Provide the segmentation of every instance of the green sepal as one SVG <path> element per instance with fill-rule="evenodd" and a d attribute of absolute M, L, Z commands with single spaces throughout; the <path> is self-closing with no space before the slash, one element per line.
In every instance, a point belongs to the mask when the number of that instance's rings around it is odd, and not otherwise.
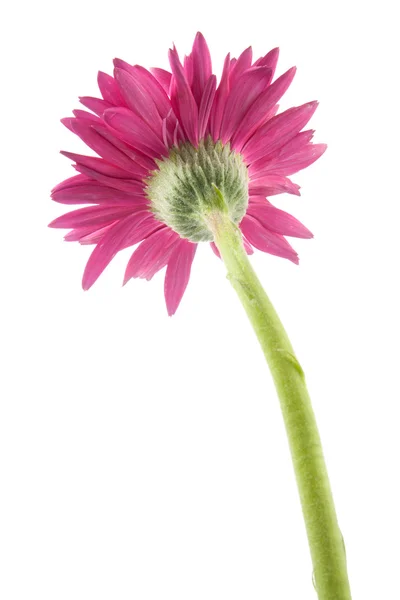
<path fill-rule="evenodd" d="M 213 241 L 213 234 L 209 227 L 207 218 L 209 214 L 216 211 L 227 214 L 236 225 L 245 215 L 248 203 L 248 172 L 241 155 L 231 150 L 229 144 L 224 145 L 219 141 L 215 143 L 209 136 L 195 147 L 189 143 L 184 143 L 171 149 L 167 158 L 156 161 L 158 168 L 152 172 L 146 183 L 146 192 L 151 204 L 151 209 L 158 220 L 166 224 L 181 236 L 193 242 Z"/>

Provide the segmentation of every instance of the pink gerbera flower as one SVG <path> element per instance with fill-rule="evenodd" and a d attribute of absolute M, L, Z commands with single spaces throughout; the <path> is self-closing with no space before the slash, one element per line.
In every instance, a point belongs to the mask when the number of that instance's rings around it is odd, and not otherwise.
<path fill-rule="evenodd" d="M 289 86 L 295 74 L 294 67 L 273 81 L 278 55 L 278 48 L 253 62 L 251 47 L 235 59 L 227 55 L 219 85 L 212 70 L 210 53 L 202 33 L 197 33 L 191 52 L 182 65 L 175 47 L 168 52 L 172 73 L 158 68 L 149 71 L 138 65 L 132 66 L 118 58 L 114 62 L 114 78 L 99 71 L 98 82 L 102 98 L 82 97 L 80 102 L 91 111 L 75 110 L 74 117 L 61 120 L 100 157 L 61 152 L 73 161 L 79 174 L 60 183 L 52 191 L 52 200 L 69 205 L 90 204 L 55 219 L 49 226 L 71 229 L 65 240 L 96 245 L 84 270 L 82 288 L 89 289 L 117 253 L 124 248 L 138 244 L 127 265 L 124 283 L 134 276 L 149 279 L 166 265 L 165 293 L 168 315 L 174 314 L 185 292 L 198 241 L 209 241 L 214 251 L 218 253 L 204 219 L 211 201 L 222 201 L 232 220 L 240 226 L 246 251 L 251 254 L 254 248 L 298 263 L 298 256 L 284 236 L 311 238 L 311 232 L 295 218 L 272 205 L 265 197 L 285 192 L 299 196 L 299 188 L 288 177 L 314 162 L 325 151 L 325 144 L 312 144 L 313 130 L 302 131 L 316 109 L 317 103 L 311 102 L 278 114 L 278 102 Z"/>

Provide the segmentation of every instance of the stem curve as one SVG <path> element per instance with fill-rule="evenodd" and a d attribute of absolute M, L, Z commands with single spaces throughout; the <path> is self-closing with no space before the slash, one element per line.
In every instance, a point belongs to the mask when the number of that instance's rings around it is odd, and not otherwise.
<path fill-rule="evenodd" d="M 279 398 L 288 439 L 304 517 L 313 566 L 313 577 L 319 600 L 351 600 L 351 595 L 343 540 L 337 521 L 336 513 L 316 422 L 306 385 L 304 374 L 281 322 L 253 269 L 244 250 L 240 231 L 226 213 L 214 212 L 208 215 L 207 222 L 227 270 L 227 276 L 241 301 L 256 334 L 270 368 Z"/>

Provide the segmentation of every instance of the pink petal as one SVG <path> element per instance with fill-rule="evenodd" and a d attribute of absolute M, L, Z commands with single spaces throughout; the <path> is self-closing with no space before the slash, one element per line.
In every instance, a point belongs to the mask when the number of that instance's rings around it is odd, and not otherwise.
<path fill-rule="evenodd" d="M 172 82 L 174 83 L 173 90 L 171 94 L 171 100 L 174 111 L 179 117 L 181 123 L 190 142 L 196 147 L 198 143 L 198 109 L 182 66 L 175 48 L 169 51 L 169 59 L 173 75 Z"/>
<path fill-rule="evenodd" d="M 199 107 L 202 99 L 205 87 L 212 73 L 211 56 L 207 44 L 203 35 L 199 31 L 195 38 L 192 50 L 193 79 L 192 88 L 193 96 Z"/>
<path fill-rule="evenodd" d="M 64 204 L 108 204 L 124 206 L 134 206 L 137 204 L 143 204 L 148 203 L 147 199 L 142 195 L 133 195 L 106 186 L 85 177 L 83 181 L 74 183 L 73 180 L 69 186 L 68 180 L 54 189 L 51 196 L 54 201 Z M 69 178 L 72 180 L 75 178 Z"/>
<path fill-rule="evenodd" d="M 315 130 L 306 130 L 299 133 L 293 138 L 287 142 L 284 146 L 272 154 L 271 158 L 279 157 L 280 158 L 284 157 L 286 158 L 303 149 L 308 146 L 310 142 L 314 136 Z"/>
<path fill-rule="evenodd" d="M 151 129 L 160 137 L 161 136 L 162 120 L 152 98 L 144 87 L 140 85 L 138 81 L 129 73 L 121 69 L 115 68 L 114 75 L 123 96 L 129 108 L 146 122 Z"/>
<path fill-rule="evenodd" d="M 192 86 L 193 78 L 193 62 L 192 57 L 191 55 L 187 56 L 186 55 L 184 56 L 183 69 L 189 86 Z"/>
<path fill-rule="evenodd" d="M 132 246 L 145 239 L 157 231 L 165 228 L 166 226 L 162 223 L 155 219 L 153 214 L 148 212 L 147 216 L 137 225 L 127 237 L 124 243 L 124 248 Z"/>
<path fill-rule="evenodd" d="M 120 59 L 114 59 L 114 66 L 125 71 L 131 75 L 134 79 L 147 93 L 152 99 L 156 106 L 161 118 L 165 118 L 171 110 L 171 104 L 168 95 L 168 89 L 170 88 L 165 89 L 154 75 L 142 66 L 138 65 L 133 66 Z M 160 75 L 160 71 L 164 73 L 164 78 L 171 80 L 171 74 L 161 69 L 154 69 L 152 70 Z"/>
<path fill-rule="evenodd" d="M 134 179 L 123 179 L 111 177 L 102 174 L 81 164 L 73 165 L 76 170 L 109 187 L 134 195 L 134 196 L 143 195 L 143 184 Z"/>
<path fill-rule="evenodd" d="M 56 185 L 51 191 L 52 194 L 61 190 L 72 187 L 81 185 L 88 182 L 91 182 L 91 179 L 84 175 L 81 174 L 70 177 Z"/>
<path fill-rule="evenodd" d="M 243 155 L 247 163 L 252 163 L 270 154 L 280 148 L 299 132 L 308 122 L 316 110 L 318 102 L 310 102 L 299 107 L 290 109 L 272 118 L 256 132 L 252 138 L 248 141 L 243 149 Z"/>
<path fill-rule="evenodd" d="M 179 236 L 169 228 L 164 226 L 148 236 L 136 249 L 129 260 L 126 270 L 124 280 L 124 286 L 131 277 L 138 277 L 150 280 L 154 275 L 157 272 L 166 265 L 173 248 L 173 244 L 179 240 Z"/>
<path fill-rule="evenodd" d="M 105 139 L 122 152 L 132 160 L 132 170 L 135 170 L 140 173 L 140 179 L 148 175 L 148 171 L 156 168 L 156 164 L 153 159 L 147 156 L 141 152 L 133 148 L 120 139 L 117 132 L 113 132 L 103 124 L 101 125 L 93 125 L 93 130 L 97 132 L 101 137 Z"/>
<path fill-rule="evenodd" d="M 63 237 L 65 241 L 79 241 L 80 244 L 85 245 L 97 244 L 101 241 L 105 234 L 118 220 L 117 220 L 99 229 L 98 226 L 93 226 L 74 229 Z M 160 223 L 156 221 L 152 215 L 147 212 L 147 216 L 141 220 L 124 242 L 123 249 L 130 247 L 141 241 L 146 237 L 163 226 Z"/>
<path fill-rule="evenodd" d="M 113 77 L 103 72 L 99 71 L 97 80 L 99 88 L 105 102 L 106 102 L 112 106 L 125 106 L 125 102 L 122 96 L 118 87 L 117 83 Z"/>
<path fill-rule="evenodd" d="M 232 140 L 232 145 L 240 151 L 243 146 L 259 127 L 265 123 L 268 113 L 275 105 L 286 91 L 294 77 L 296 70 L 294 66 L 272 83 L 267 89 L 262 92 L 247 112 Z"/>
<path fill-rule="evenodd" d="M 104 101 L 104 100 L 92 97 L 79 97 L 79 101 L 87 108 L 96 114 L 101 117 L 106 109 L 113 107 L 110 103 Z"/>
<path fill-rule="evenodd" d="M 168 130 L 168 125 L 167 120 L 168 119 L 164 118 L 162 124 L 162 138 L 164 143 L 166 147 L 170 147 L 174 144 L 171 140 L 171 136 Z"/>
<path fill-rule="evenodd" d="M 260 199 L 257 201 L 250 201 L 247 212 L 247 214 L 252 216 L 258 220 L 264 227 L 278 234 L 307 239 L 313 238 L 313 234 L 301 223 L 293 216 L 273 206 L 264 199 Z"/>
<path fill-rule="evenodd" d="M 309 146 L 309 143 L 312 139 L 314 134 L 314 130 L 307 130 L 299 133 L 293 137 L 282 146 L 270 154 L 261 158 L 249 166 L 249 173 L 252 178 L 260 178 L 271 174 L 275 167 L 295 155 Z"/>
<path fill-rule="evenodd" d="M 179 305 L 189 281 L 191 268 L 197 247 L 198 245 L 183 239 L 177 242 L 168 260 L 168 264 L 165 277 L 164 289 L 168 315 L 171 316 L 175 313 Z"/>
<path fill-rule="evenodd" d="M 103 239 L 105 235 L 112 226 L 118 222 L 114 222 L 100 229 L 96 229 L 92 231 L 86 231 L 85 235 L 81 235 L 78 240 L 81 245 L 90 245 L 97 244 Z M 65 241 L 70 241 L 69 239 L 67 240 L 67 236 L 63 236 Z M 76 231 L 83 231 L 81 230 L 73 230 Z"/>
<path fill-rule="evenodd" d="M 75 119 L 71 126 L 73 132 L 77 135 L 93 150 L 102 157 L 112 164 L 116 165 L 130 173 L 135 174 L 138 178 L 142 178 L 147 175 L 147 169 L 132 160 L 137 157 L 132 152 L 131 156 L 128 156 L 112 142 L 118 143 L 118 139 L 110 137 L 110 140 L 105 139 L 104 134 L 105 126 L 101 126 L 93 125 L 86 121 L 79 119 Z M 150 161 L 150 165 L 156 165 Z"/>
<path fill-rule="evenodd" d="M 135 213 L 124 218 L 111 227 L 94 249 L 88 261 L 83 275 L 82 286 L 84 290 L 88 290 L 93 285 L 100 275 L 118 252 L 125 247 L 126 241 L 143 218 L 142 213 Z"/>
<path fill-rule="evenodd" d="M 272 78 L 274 74 L 276 69 L 276 68 L 279 56 L 279 48 L 275 48 L 270 51 L 263 57 L 257 60 L 254 64 L 254 66 L 264 66 L 269 67 L 272 71 Z"/>
<path fill-rule="evenodd" d="M 110 229 L 113 224 L 117 222 L 117 221 L 112 222 L 112 223 L 100 228 L 100 230 L 98 226 L 89 226 L 76 228 L 67 233 L 64 237 L 64 241 L 71 242 L 78 241 L 81 245 L 86 245 L 99 242 L 107 231 Z"/>
<path fill-rule="evenodd" d="M 255 168 L 264 171 L 269 168 L 271 164 L 277 163 L 290 158 L 301 151 L 310 146 L 310 142 L 314 136 L 314 129 L 309 129 L 306 131 L 302 131 L 296 135 L 283 146 L 268 156 L 257 161 L 257 166 L 251 165 L 250 167 L 251 171 Z"/>
<path fill-rule="evenodd" d="M 272 77 L 272 71 L 267 67 L 254 67 L 244 72 L 236 81 L 232 87 L 227 100 L 221 126 L 220 137 L 224 144 L 229 140 L 240 124 L 247 111 L 264 89 L 266 89 L 270 82 Z"/>
<path fill-rule="evenodd" d="M 63 125 L 68 129 L 73 132 L 72 128 L 72 124 L 75 120 L 75 119 L 71 117 L 66 117 L 68 118 L 63 118 L 60 120 Z"/>
<path fill-rule="evenodd" d="M 151 68 L 150 70 L 153 75 L 155 78 L 160 84 L 166 93 L 168 93 L 170 86 L 172 74 L 169 72 L 163 69 L 159 68 Z"/>
<path fill-rule="evenodd" d="M 313 163 L 326 151 L 327 145 L 325 144 L 310 144 L 290 156 L 279 158 L 279 157 L 264 170 L 264 173 L 268 173 L 276 175 L 284 175 L 286 176 L 291 175 L 307 167 Z"/>
<path fill-rule="evenodd" d="M 163 129 L 162 134 L 164 143 L 168 149 L 173 145 L 178 146 L 180 141 L 184 141 L 186 139 L 178 120 L 176 118 L 171 108 L 170 114 L 163 121 Z"/>
<path fill-rule="evenodd" d="M 116 131 L 123 140 L 148 156 L 152 158 L 161 158 L 165 152 L 165 147 L 162 141 L 140 117 L 128 109 L 122 108 L 113 108 L 105 111 L 103 117 L 107 125 Z"/>
<path fill-rule="evenodd" d="M 100 173 L 106 175 L 113 177 L 122 178 L 129 178 L 130 174 L 123 170 L 118 167 L 114 166 L 100 158 L 96 157 L 77 154 L 64 151 L 61 151 L 60 153 L 78 164 L 83 165 Z"/>
<path fill-rule="evenodd" d="M 50 223 L 48 227 L 57 228 L 77 228 L 96 225 L 101 226 L 120 219 L 134 212 L 137 214 L 140 210 L 143 214 L 143 218 L 148 212 L 145 206 L 137 206 L 139 207 L 115 206 L 92 206 L 78 209 L 65 214 L 57 218 Z"/>
<path fill-rule="evenodd" d="M 147 92 L 148 95 L 153 99 L 161 118 L 165 118 L 171 110 L 171 105 L 169 97 L 163 87 L 153 75 L 148 70 L 141 66 L 135 65 L 133 68 L 132 76 L 136 79 Z"/>
<path fill-rule="evenodd" d="M 255 247 L 260 250 L 268 253 L 274 255 L 289 259 L 296 264 L 298 264 L 298 258 L 297 254 L 283 236 L 272 232 L 264 228 L 259 221 L 250 215 L 246 215 L 240 223 L 240 228 L 250 243 Z"/>
<path fill-rule="evenodd" d="M 133 74 L 134 72 L 134 67 L 125 61 L 121 59 L 115 58 L 113 61 L 114 67 L 117 68 L 122 69 L 128 72 L 128 73 Z"/>
<path fill-rule="evenodd" d="M 210 246 L 214 253 L 218 258 L 221 258 L 220 253 L 217 247 L 214 242 L 210 242 Z"/>
<path fill-rule="evenodd" d="M 232 87 L 241 75 L 247 70 L 251 67 L 252 59 L 252 48 L 248 46 L 248 48 L 244 50 L 237 60 L 233 59 L 230 66 L 230 74 L 229 79 L 230 83 L 230 87 Z"/>
<path fill-rule="evenodd" d="M 230 55 L 228 54 L 225 59 L 221 80 L 216 92 L 212 108 L 210 117 L 211 133 L 212 137 L 215 142 L 219 139 L 222 120 L 229 92 L 229 79 Z"/>
<path fill-rule="evenodd" d="M 267 174 L 250 180 L 249 191 L 250 196 L 264 196 L 274 195 L 282 193 L 287 193 L 299 196 L 300 195 L 299 186 L 286 177 L 279 175 L 271 174 Z"/>
<path fill-rule="evenodd" d="M 216 79 L 215 75 L 211 75 L 205 86 L 202 98 L 200 103 L 199 110 L 199 132 L 198 134 L 200 140 L 206 135 L 207 129 L 210 114 L 213 103 L 216 90 Z"/>
<path fill-rule="evenodd" d="M 102 123 L 102 119 L 98 117 L 98 116 L 91 113 L 80 109 L 76 109 L 72 111 L 77 120 L 78 119 L 82 121 L 90 122 L 90 124 L 95 125 L 100 124 Z"/>

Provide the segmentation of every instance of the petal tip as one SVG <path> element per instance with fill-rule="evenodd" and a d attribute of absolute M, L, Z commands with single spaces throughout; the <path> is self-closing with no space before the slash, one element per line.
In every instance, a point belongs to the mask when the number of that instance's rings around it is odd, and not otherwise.
<path fill-rule="evenodd" d="M 75 119 L 72 117 L 68 117 L 60 119 L 60 122 L 68 129 L 73 132 L 72 124 Z"/>
<path fill-rule="evenodd" d="M 171 317 L 175 315 L 177 308 L 178 307 L 172 307 L 167 305 L 169 304 L 166 304 L 167 311 L 168 317 Z"/>

